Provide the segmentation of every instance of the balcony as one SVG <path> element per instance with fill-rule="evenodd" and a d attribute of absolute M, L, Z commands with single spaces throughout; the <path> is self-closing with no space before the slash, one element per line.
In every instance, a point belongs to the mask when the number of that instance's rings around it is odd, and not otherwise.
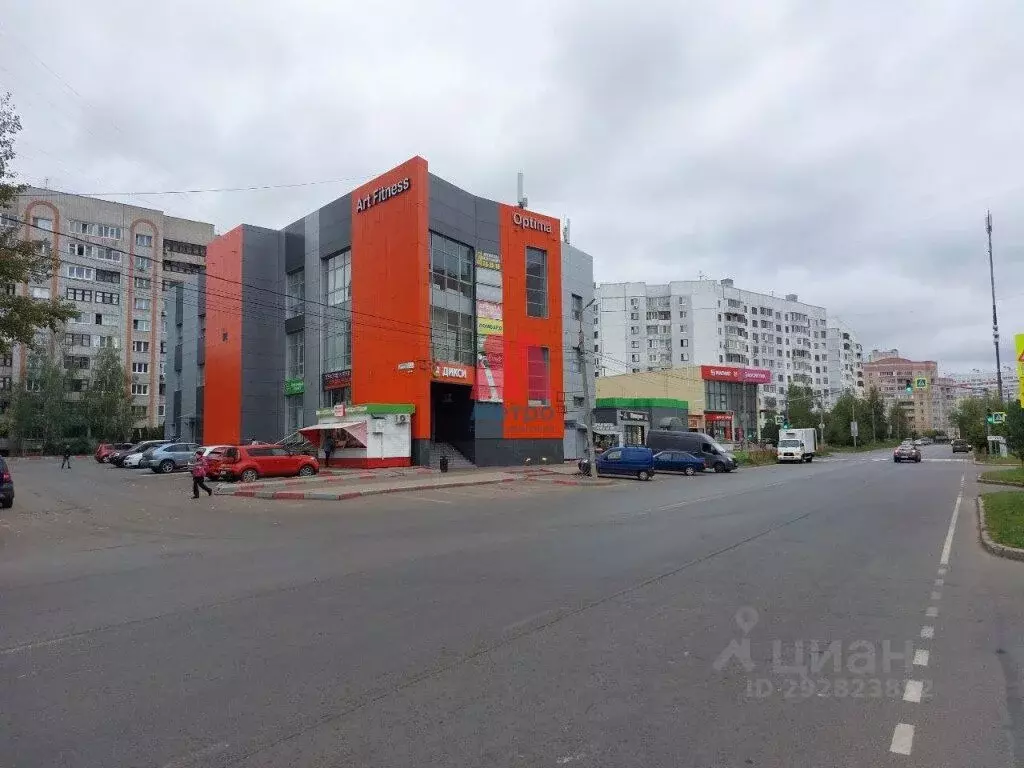
<path fill-rule="evenodd" d="M 728 323 L 737 323 L 745 326 L 749 323 L 745 313 L 733 310 L 724 313 L 723 316 L 724 321 Z"/>
<path fill-rule="evenodd" d="M 750 363 L 750 359 L 748 355 L 741 353 L 729 352 L 725 354 L 725 359 L 726 363 L 748 364 Z"/>

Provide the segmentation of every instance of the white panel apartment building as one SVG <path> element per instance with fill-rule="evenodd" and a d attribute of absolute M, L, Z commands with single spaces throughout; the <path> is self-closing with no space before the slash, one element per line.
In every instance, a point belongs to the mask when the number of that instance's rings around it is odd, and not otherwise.
<path fill-rule="evenodd" d="M 597 311 L 595 319 L 594 348 L 599 376 L 652 371 L 697 365 L 722 365 L 771 369 L 775 383 L 760 387 L 762 397 L 773 397 L 783 404 L 789 382 L 811 387 L 823 398 L 832 385 L 828 365 L 826 309 L 799 302 L 795 293 L 782 297 L 737 289 L 731 279 L 721 280 L 676 281 L 661 285 L 641 283 L 605 283 L 596 287 Z"/>
<path fill-rule="evenodd" d="M 81 196 L 28 187 L 20 195 L 17 210 L 0 211 L 0 226 L 21 227 L 23 239 L 43 241 L 59 262 L 59 267 L 48 280 L 8 288 L 44 300 L 57 296 L 73 302 L 81 312 L 77 320 L 67 324 L 64 336 L 55 341 L 71 374 L 73 391 L 80 391 L 89 381 L 91 364 L 100 347 L 109 346 L 121 350 L 126 371 L 130 373 L 137 427 L 153 427 L 163 422 L 165 409 L 164 374 L 167 349 L 163 301 L 164 289 L 178 283 L 194 285 L 205 264 L 206 246 L 214 236 L 214 225 L 164 215 L 161 211 Z M 23 380 L 32 385 L 26 350 L 17 348 L 9 359 L 0 360 L 0 391 L 0 408 L 14 381 Z M 187 291 L 196 302 L 197 291 Z"/>
<path fill-rule="evenodd" d="M 849 392 L 861 396 L 866 394 L 863 372 L 864 355 L 862 345 L 858 341 L 855 333 L 848 325 L 838 319 L 834 318 L 828 321 L 827 334 L 828 376 L 829 389 L 826 398 L 827 407 L 831 407 L 842 393 Z"/>

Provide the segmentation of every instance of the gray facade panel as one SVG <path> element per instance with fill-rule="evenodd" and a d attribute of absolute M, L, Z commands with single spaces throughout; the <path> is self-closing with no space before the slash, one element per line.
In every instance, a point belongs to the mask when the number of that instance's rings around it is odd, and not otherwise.
<path fill-rule="evenodd" d="M 247 226 L 243 230 L 242 305 L 247 308 L 242 317 L 242 394 L 241 437 L 274 441 L 285 435 L 285 418 L 283 396 L 285 365 L 284 293 L 285 289 L 285 235 L 279 231 Z"/>
<path fill-rule="evenodd" d="M 291 273 L 300 269 L 304 266 L 305 242 L 305 236 L 304 222 L 300 221 L 288 226 L 284 231 L 285 245 L 285 272 Z"/>
<path fill-rule="evenodd" d="M 300 331 L 305 328 L 305 314 L 289 318 L 285 322 L 285 333 L 288 334 Z"/>
<path fill-rule="evenodd" d="M 575 404 L 574 398 L 582 397 L 584 375 L 588 376 L 590 388 L 590 407 L 593 408 L 596 386 L 594 379 L 594 360 L 593 344 L 594 316 L 592 307 L 583 312 L 583 335 L 586 373 L 581 370 L 577 356 L 572 353 L 579 341 L 580 321 L 572 316 L 572 298 L 574 294 L 581 297 L 583 306 L 587 306 L 594 298 L 593 259 L 590 255 L 563 241 L 561 249 L 563 326 L 565 348 L 567 357 L 563 370 L 563 387 L 566 410 L 564 444 L 567 458 L 580 458 L 585 445 L 585 433 L 582 441 L 576 424 L 583 424 L 585 420 L 585 409 Z"/>
<path fill-rule="evenodd" d="M 318 255 L 323 258 L 351 246 L 352 236 L 351 193 L 340 198 L 322 207 L 314 214 L 317 218 L 318 226 Z M 310 250 L 308 243 L 309 231 L 307 226 L 306 236 L 307 240 L 306 253 Z"/>
<path fill-rule="evenodd" d="M 513 440 L 501 438 L 497 439 L 477 439 L 475 446 L 475 462 L 477 466 L 514 466 L 526 464 L 528 458 L 533 465 L 551 464 L 556 466 L 564 461 L 563 441 L 559 439 L 519 439 Z"/>
<path fill-rule="evenodd" d="M 321 217 L 320 212 L 314 212 L 304 219 L 305 233 L 305 293 L 308 300 L 305 306 L 305 312 L 308 319 L 304 326 L 305 331 L 303 417 L 305 423 L 311 424 L 316 422 L 315 412 L 321 405 L 321 374 L 323 311 L 321 303 L 323 299 L 320 227 Z M 344 212 L 336 208 L 333 216 Z M 350 207 L 346 207 L 347 212 L 350 219 Z"/>

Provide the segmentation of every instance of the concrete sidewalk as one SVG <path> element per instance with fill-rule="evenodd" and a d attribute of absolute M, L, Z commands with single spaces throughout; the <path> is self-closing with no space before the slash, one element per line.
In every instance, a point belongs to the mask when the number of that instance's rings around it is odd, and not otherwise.
<path fill-rule="evenodd" d="M 215 494 L 266 499 L 316 500 L 341 500 L 388 493 L 513 482 L 520 478 L 508 472 L 472 472 L 461 475 L 452 473 L 426 477 L 397 478 L 372 482 L 339 482 L 333 479 L 305 489 L 255 488 L 251 485 L 238 486 L 221 484 L 214 488 Z"/>

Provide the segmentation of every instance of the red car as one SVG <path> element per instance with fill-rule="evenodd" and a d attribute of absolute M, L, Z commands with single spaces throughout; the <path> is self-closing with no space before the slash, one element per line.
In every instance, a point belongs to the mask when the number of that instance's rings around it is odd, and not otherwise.
<path fill-rule="evenodd" d="M 260 478 L 269 477 L 289 477 L 298 476 L 307 477 L 317 474 L 320 468 L 317 458 L 301 453 L 296 453 L 275 444 L 257 444 L 253 445 L 231 446 L 216 449 L 207 456 L 209 478 L 221 480 L 240 480 L 244 482 L 253 482 Z"/>
<path fill-rule="evenodd" d="M 121 450 L 125 450 L 132 447 L 133 443 L 100 443 L 95 451 L 94 456 L 95 460 L 100 463 L 104 463 L 108 461 L 110 455 L 115 452 Z"/>

